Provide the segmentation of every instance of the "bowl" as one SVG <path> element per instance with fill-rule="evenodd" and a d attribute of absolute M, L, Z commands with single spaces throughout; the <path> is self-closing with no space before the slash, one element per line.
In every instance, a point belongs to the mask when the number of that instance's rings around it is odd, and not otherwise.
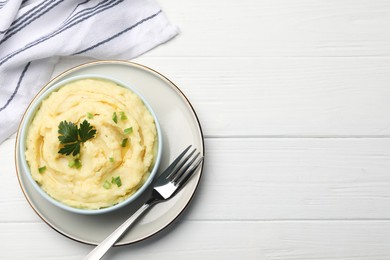
<path fill-rule="evenodd" d="M 126 84 L 113 78 L 99 75 L 83 75 L 69 78 L 56 83 L 42 90 L 33 100 L 27 109 L 20 125 L 20 140 L 19 145 L 17 148 L 20 155 L 22 174 L 26 174 L 28 179 L 39 194 L 42 197 L 54 205 L 64 210 L 74 213 L 92 215 L 111 212 L 130 204 L 143 194 L 151 184 L 156 175 L 162 156 L 162 146 L 163 148 L 161 128 L 155 113 L 145 98 L 134 89 Z M 92 80 L 111 82 L 131 91 L 138 97 L 149 112 L 153 119 L 155 125 L 156 133 L 155 140 L 153 146 L 152 152 L 154 156 L 149 168 L 147 175 L 142 178 L 143 182 L 139 187 L 136 187 L 132 194 L 119 199 L 119 202 L 93 209 L 71 205 L 55 198 L 48 194 L 42 187 L 33 177 L 29 162 L 26 157 L 26 153 L 28 132 L 37 113 L 46 99 L 54 93 L 54 95 L 59 95 L 57 92 L 66 85 L 83 80 Z M 112 176 L 112 182 L 105 180 L 104 186 L 105 189 L 112 189 L 113 194 L 119 193 L 119 191 L 113 189 L 114 187 L 118 188 L 122 186 L 122 182 L 126 183 L 127 179 L 119 180 L 120 184 Z M 67 155 L 63 154 L 58 156 L 58 151 L 53 150 L 53 156 L 57 158 L 60 156 L 63 164 L 66 157 L 75 158 L 74 162 L 78 160 L 78 155 L 72 157 L 72 154 Z M 71 175 L 70 172 L 74 172 L 78 167 L 69 163 L 69 169 L 65 167 L 67 170 L 63 173 L 64 177 L 59 178 L 60 180 L 68 178 L 67 174 Z M 96 165 L 98 160 L 93 158 L 87 162 L 92 165 Z M 99 194 L 96 190 L 96 197 L 96 201 L 100 197 L 105 198 L 105 193 Z M 45 173 L 46 169 L 46 166 L 39 168 L 39 172 Z M 131 164 L 131 162 L 122 161 L 120 165 Z M 84 188 L 79 188 L 80 192 L 84 192 Z M 85 145 L 87 147 L 87 142 L 85 143 L 81 143 L 81 146 Z M 100 176 L 101 173 L 97 172 L 95 176 Z M 132 133 L 132 126 L 128 132 Z M 96 129 L 97 132 L 96 137 L 99 133 L 99 129 Z M 60 187 L 58 193 L 61 193 L 62 189 Z M 34 154 L 34 150 L 28 151 Z M 44 146 L 39 149 L 45 149 L 45 144 Z M 112 157 L 110 157 L 110 162 L 114 162 L 114 160 L 111 161 Z M 52 156 L 50 152 L 47 157 Z M 125 129 L 125 135 L 127 130 L 130 128 Z M 122 119 L 127 121 L 127 116 L 126 118 Z M 124 138 L 128 140 L 133 138 Z M 103 133 L 99 135 L 103 137 Z M 67 200 L 66 196 L 63 200 Z M 87 113 L 89 118 L 90 113 Z M 105 134 L 106 138 L 109 135 Z M 81 101 L 79 105 L 83 104 Z M 80 186 L 85 185 L 81 183 Z M 111 119 L 115 122 L 114 118 Z"/>

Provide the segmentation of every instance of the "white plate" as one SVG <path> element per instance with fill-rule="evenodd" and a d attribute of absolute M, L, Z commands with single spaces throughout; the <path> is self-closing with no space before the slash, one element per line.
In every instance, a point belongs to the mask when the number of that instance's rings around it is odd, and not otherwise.
<path fill-rule="evenodd" d="M 145 97 L 156 113 L 162 129 L 163 139 L 163 156 L 160 166 L 160 172 L 186 147 L 191 144 L 195 147 L 204 155 L 204 141 L 200 123 L 191 104 L 177 86 L 161 74 L 149 68 L 135 63 L 124 61 L 97 61 L 78 66 L 63 73 L 48 83 L 41 92 L 50 86 L 60 81 L 76 75 L 93 74 L 112 77 L 130 85 L 136 89 L 141 95 Z M 40 197 L 29 182 L 24 173 L 20 169 L 18 152 L 15 153 L 17 175 L 24 195 L 35 212 L 51 227 L 65 236 L 80 242 L 95 245 L 103 240 L 137 209 L 137 205 L 129 206 L 115 212 L 95 216 L 83 215 L 67 212 L 54 206 Z M 185 187 L 171 200 L 159 204 L 154 207 L 115 244 L 122 245 L 138 242 L 155 234 L 165 228 L 176 219 L 189 203 L 195 192 L 200 180 L 203 169 L 203 165 Z M 139 198 L 136 204 L 141 205 L 147 196 L 148 192 Z M 15 144 L 19 146 L 19 131 Z"/>

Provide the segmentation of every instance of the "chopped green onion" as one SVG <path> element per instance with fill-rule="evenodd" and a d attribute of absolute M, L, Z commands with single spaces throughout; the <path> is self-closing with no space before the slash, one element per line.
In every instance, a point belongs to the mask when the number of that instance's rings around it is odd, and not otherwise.
<path fill-rule="evenodd" d="M 87 115 L 88 120 L 89 119 L 93 119 L 94 115 L 92 113 L 88 112 Z"/>
<path fill-rule="evenodd" d="M 41 166 L 43 167 L 39 167 L 38 170 L 40 174 L 44 173 L 46 170 L 46 166 Z"/>
<path fill-rule="evenodd" d="M 116 176 L 118 177 L 113 178 L 115 177 L 112 177 L 111 183 L 115 183 L 119 188 L 122 184 L 120 176 Z"/>
<path fill-rule="evenodd" d="M 133 128 L 131 127 L 129 128 L 124 129 L 124 134 L 127 135 L 132 133 L 133 132 Z"/>
<path fill-rule="evenodd" d="M 112 162 L 114 162 L 114 158 L 113 157 L 109 157 L 109 161 Z"/>
<path fill-rule="evenodd" d="M 82 165 L 80 160 L 78 159 L 76 159 L 75 162 L 75 166 L 77 169 L 81 168 Z"/>
<path fill-rule="evenodd" d="M 121 145 L 122 147 L 126 147 L 126 146 L 128 139 L 129 138 L 124 138 L 122 141 Z"/>
<path fill-rule="evenodd" d="M 122 110 L 120 113 L 119 111 L 120 117 L 120 119 L 123 121 L 128 119 L 126 115 Z"/>
<path fill-rule="evenodd" d="M 77 158 L 74 160 L 69 162 L 68 165 L 70 168 L 74 168 L 78 169 L 82 167 L 81 161 Z"/>
<path fill-rule="evenodd" d="M 108 189 L 112 188 L 111 187 L 111 183 L 106 180 L 103 185 L 103 188 Z"/>
<path fill-rule="evenodd" d="M 114 112 L 112 116 L 112 120 L 116 123 L 118 123 L 118 120 L 116 112 Z"/>

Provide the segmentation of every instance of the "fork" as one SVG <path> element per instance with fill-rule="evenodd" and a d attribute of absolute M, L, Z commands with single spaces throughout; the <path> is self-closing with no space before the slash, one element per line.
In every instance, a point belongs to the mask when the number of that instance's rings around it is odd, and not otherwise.
<path fill-rule="evenodd" d="M 196 149 L 193 149 L 187 154 L 191 147 L 191 144 L 182 152 L 154 182 L 152 192 L 150 197 L 145 204 L 144 204 L 129 218 L 111 234 L 87 255 L 83 260 L 94 260 L 101 259 L 108 250 L 113 246 L 115 242 L 119 240 L 130 227 L 135 223 L 137 219 L 145 213 L 147 209 L 160 202 L 166 201 L 174 196 L 186 183 L 195 172 L 202 162 L 204 157 L 200 155 L 200 151 L 194 155 Z"/>

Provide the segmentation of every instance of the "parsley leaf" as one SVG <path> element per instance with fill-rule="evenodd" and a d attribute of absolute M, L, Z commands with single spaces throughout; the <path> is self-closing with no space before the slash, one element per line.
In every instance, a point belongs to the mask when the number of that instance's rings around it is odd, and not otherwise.
<path fill-rule="evenodd" d="M 84 120 L 80 125 L 78 132 L 80 139 L 81 142 L 85 142 L 90 139 L 94 137 L 96 133 L 96 130 L 91 126 L 87 120 Z"/>
<path fill-rule="evenodd" d="M 59 128 L 58 133 L 61 135 L 57 137 L 59 139 L 61 143 L 69 143 L 76 142 L 78 139 L 78 130 L 77 125 L 71 122 L 67 122 L 66 120 L 61 122 L 60 123 L 58 127 Z"/>
<path fill-rule="evenodd" d="M 72 154 L 73 156 L 77 155 L 80 151 L 80 143 L 78 142 L 73 143 L 64 145 L 64 147 L 59 150 L 59 153 L 63 154 L 68 155 Z"/>
<path fill-rule="evenodd" d="M 58 129 L 59 136 L 58 137 L 60 143 L 65 145 L 59 150 L 59 154 L 71 155 L 75 156 L 80 153 L 81 144 L 94 137 L 96 133 L 96 131 L 93 126 L 92 127 L 86 119 L 81 123 L 79 128 L 75 123 L 69 122 L 65 121 L 60 122 Z"/>

